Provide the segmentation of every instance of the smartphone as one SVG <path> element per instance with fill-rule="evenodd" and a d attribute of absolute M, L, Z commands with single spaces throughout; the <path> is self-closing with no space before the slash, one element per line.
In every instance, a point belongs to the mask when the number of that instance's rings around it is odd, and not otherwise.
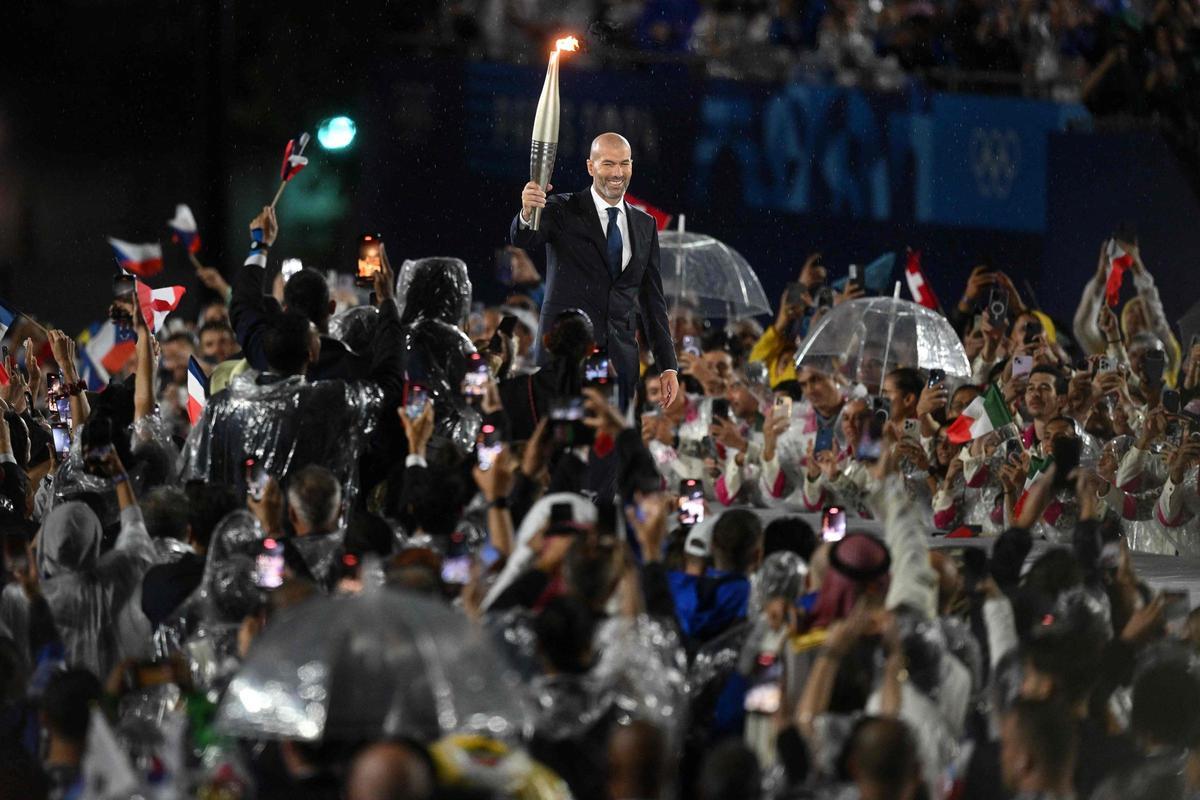
<path fill-rule="evenodd" d="M 382 244 L 382 236 L 377 233 L 365 233 L 360 236 L 359 243 L 355 284 L 361 287 L 370 287 L 374 285 L 374 276 L 381 268 L 381 261 L 380 248 Z"/>
<path fill-rule="evenodd" d="M 262 541 L 262 548 L 255 561 L 255 582 L 258 587 L 264 589 L 275 589 L 282 585 L 285 565 L 284 542 L 273 538 L 267 538 Z"/>
<path fill-rule="evenodd" d="M 1167 389 L 1162 392 L 1162 404 L 1164 409 L 1167 414 L 1175 415 L 1179 414 L 1181 403 L 1180 394 L 1177 390 Z"/>
<path fill-rule="evenodd" d="M 933 368 L 929 370 L 927 385 L 930 389 L 931 388 L 944 384 L 946 375 L 944 370 L 939 368 Z"/>
<path fill-rule="evenodd" d="M 902 436 L 920 442 L 920 422 L 915 419 L 905 419 L 902 423 Z"/>
<path fill-rule="evenodd" d="M 1097 374 L 1118 372 L 1116 360 L 1108 356 L 1101 356 L 1097 361 Z"/>
<path fill-rule="evenodd" d="M 727 398 L 714 398 L 712 401 L 712 417 L 714 421 L 720 419 L 727 419 L 731 417 L 729 402 Z"/>
<path fill-rule="evenodd" d="M 824 510 L 822 518 L 822 536 L 824 541 L 829 542 L 839 541 L 845 536 L 846 528 L 845 509 L 834 506 L 829 506 Z"/>
<path fill-rule="evenodd" d="M 1012 378 L 1018 378 L 1030 374 L 1034 364 L 1033 357 L 1026 355 L 1017 355 L 1013 357 L 1012 366 Z"/>
<path fill-rule="evenodd" d="M 1040 320 L 1034 319 L 1032 320 L 1027 320 L 1025 327 L 1024 342 L 1025 345 L 1030 345 L 1036 342 L 1038 338 L 1043 335 L 1043 327 Z"/>
<path fill-rule="evenodd" d="M 859 266 L 856 264 L 850 264 L 848 270 L 848 276 L 847 280 L 846 291 L 849 292 L 853 287 L 861 284 L 861 279 Z"/>
<path fill-rule="evenodd" d="M 834 294 L 832 288 L 828 286 L 823 286 L 815 292 L 815 304 L 818 309 L 831 308 L 834 303 Z"/>
<path fill-rule="evenodd" d="M 84 468 L 87 473 L 97 475 L 103 473 L 103 464 L 112 450 L 112 427 L 111 420 L 105 416 L 90 421 L 84 426 L 82 434 L 81 449 L 84 456 Z"/>
<path fill-rule="evenodd" d="M 611 381 L 610 358 L 604 353 L 596 352 L 586 358 L 584 362 L 584 376 L 583 385 L 603 387 L 610 385 Z"/>
<path fill-rule="evenodd" d="M 56 396 L 61 390 L 61 379 L 58 373 L 52 372 L 47 374 L 46 379 L 46 392 L 48 396 Z"/>
<path fill-rule="evenodd" d="M 786 395 L 782 395 L 775 398 L 773 408 L 773 415 L 778 418 L 789 418 L 792 416 L 793 404 L 793 398 Z"/>
<path fill-rule="evenodd" d="M 550 515 L 546 536 L 563 536 L 574 535 L 580 531 L 575 523 L 573 506 L 569 503 L 556 503 L 551 505 Z"/>
<path fill-rule="evenodd" d="M 471 353 L 461 388 L 463 394 L 469 402 L 481 402 L 486 393 L 488 381 L 490 376 L 487 363 L 479 353 Z"/>
<path fill-rule="evenodd" d="M 1079 439 L 1064 436 L 1054 440 L 1052 444 L 1051 449 L 1056 467 L 1054 482 L 1054 488 L 1065 488 L 1071 484 L 1070 474 L 1079 466 L 1081 451 L 1081 443 Z"/>
<path fill-rule="evenodd" d="M 264 467 L 253 459 L 247 459 L 245 463 L 245 475 L 248 495 L 256 501 L 261 501 L 264 493 L 269 476 Z"/>
<path fill-rule="evenodd" d="M 682 339 L 681 348 L 683 352 L 692 354 L 694 356 L 699 357 L 703 354 L 699 338 L 695 336 L 684 336 Z"/>
<path fill-rule="evenodd" d="M 462 555 L 460 556 L 444 558 L 442 562 L 441 577 L 443 583 L 456 586 L 463 586 L 470 582 L 471 570 L 474 560 L 471 555 Z"/>
<path fill-rule="evenodd" d="M 785 305 L 796 305 L 802 303 L 806 292 L 805 287 L 798 282 L 789 282 L 786 287 L 784 301 Z"/>
<path fill-rule="evenodd" d="M 405 414 L 410 420 L 414 420 L 420 417 L 429 401 L 428 391 L 423 386 L 413 383 L 409 383 L 405 385 L 404 394 L 404 400 Z"/>
<path fill-rule="evenodd" d="M 691 526 L 703 521 L 705 514 L 704 491 L 702 482 L 697 479 L 682 479 L 679 484 L 678 501 L 678 516 L 680 524 L 686 526 Z"/>
<path fill-rule="evenodd" d="M 1141 365 L 1142 372 L 1146 382 L 1151 389 L 1161 387 L 1166 364 L 1166 353 L 1160 349 L 1154 349 L 1148 351 L 1143 355 Z"/>
<path fill-rule="evenodd" d="M 1008 294 L 1006 290 L 1001 288 L 992 288 L 989 294 L 988 304 L 987 308 L 988 320 L 993 327 L 999 327 L 1004 325 L 1007 320 L 1008 314 Z"/>
<path fill-rule="evenodd" d="M 855 460 L 862 462 L 873 463 L 879 459 L 882 453 L 883 439 L 883 426 L 886 420 L 880 417 L 880 411 L 876 412 L 867 418 L 855 449 Z"/>
<path fill-rule="evenodd" d="M 484 471 L 490 470 L 501 450 L 502 445 L 497 434 L 495 426 L 490 424 L 483 424 L 481 431 L 481 439 L 476 448 L 477 459 L 479 468 Z"/>
<path fill-rule="evenodd" d="M 514 336 L 515 329 L 519 322 L 518 317 L 511 315 L 507 315 L 503 317 L 498 325 L 497 330 L 505 336 L 510 337 Z"/>
<path fill-rule="evenodd" d="M 53 445 L 60 461 L 67 458 L 69 456 L 71 445 L 71 434 L 69 422 L 60 420 L 51 423 L 51 429 L 53 440 Z"/>
<path fill-rule="evenodd" d="M 1023 451 L 1023 443 L 1018 439 L 1015 438 L 1006 440 L 1005 446 L 1006 460 L 1015 456 L 1020 456 Z"/>
<path fill-rule="evenodd" d="M 877 396 L 872 398 L 871 403 L 875 418 L 879 420 L 880 424 L 886 423 L 890 418 L 890 399 L 882 396 Z"/>
<path fill-rule="evenodd" d="M 766 715 L 773 715 L 779 712 L 782 700 L 783 661 L 776 654 L 768 652 L 760 654 L 755 663 L 755 667 L 750 677 L 749 686 L 744 698 L 744 711 Z"/>
<path fill-rule="evenodd" d="M 553 398 L 550 407 L 550 417 L 554 441 L 559 446 L 571 447 L 590 444 L 594 438 L 594 432 L 583 423 L 585 414 L 584 401 L 582 397 Z"/>
<path fill-rule="evenodd" d="M 303 270 L 303 265 L 301 259 L 291 258 L 283 261 L 281 267 L 281 272 L 283 280 L 285 284 L 296 274 Z"/>

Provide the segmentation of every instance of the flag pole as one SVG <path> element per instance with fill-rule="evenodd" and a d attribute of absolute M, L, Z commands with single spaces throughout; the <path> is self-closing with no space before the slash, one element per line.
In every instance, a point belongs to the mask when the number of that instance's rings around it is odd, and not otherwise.
<path fill-rule="evenodd" d="M 270 208 L 274 209 L 289 181 L 284 180 L 286 181 L 282 181 L 273 199 L 270 204 Z"/>
<path fill-rule="evenodd" d="M 203 266 L 195 254 L 189 250 L 188 255 L 190 261 L 194 267 L 198 270 Z"/>

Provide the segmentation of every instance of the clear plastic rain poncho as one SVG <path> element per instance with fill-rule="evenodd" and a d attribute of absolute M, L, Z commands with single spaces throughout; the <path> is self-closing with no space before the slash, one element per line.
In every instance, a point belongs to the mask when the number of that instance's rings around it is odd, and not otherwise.
<path fill-rule="evenodd" d="M 426 388 L 435 408 L 435 433 L 452 443 L 459 454 L 466 455 L 474 447 L 481 423 L 480 414 L 467 403 L 460 391 L 470 355 L 476 350 L 463 330 L 469 314 L 472 287 L 465 262 L 457 258 L 432 257 L 405 261 L 397 278 L 396 296 L 401 312 L 401 326 L 404 338 L 403 352 L 405 377 L 410 384 L 418 384 Z"/>
<path fill-rule="evenodd" d="M 409 735 L 426 742 L 452 732 L 477 733 L 513 741 L 524 732 L 525 718 L 517 675 L 492 647 L 487 637 L 464 616 L 436 601 L 394 589 L 378 589 L 351 596 L 315 597 L 278 615 L 256 640 L 246 660 L 230 684 L 218 711 L 217 729 L 226 734 L 249 738 L 286 738 L 307 741 L 357 741 Z"/>
<path fill-rule="evenodd" d="M 330 318 L 328 325 L 329 336 L 341 342 L 356 353 L 366 353 L 370 347 L 379 319 L 378 310 L 372 305 L 363 305 L 349 308 L 336 314 Z"/>
<path fill-rule="evenodd" d="M 250 375 L 235 376 L 227 390 L 212 397 L 187 440 L 184 451 L 184 478 L 224 483 L 246 491 L 246 461 L 251 458 L 284 485 L 290 472 L 314 463 L 329 468 L 343 485 L 347 508 L 353 507 L 358 488 L 357 461 L 366 439 L 375 429 L 382 404 L 382 390 L 368 382 L 332 380 L 311 382 L 302 376 L 294 376 L 263 385 Z"/>

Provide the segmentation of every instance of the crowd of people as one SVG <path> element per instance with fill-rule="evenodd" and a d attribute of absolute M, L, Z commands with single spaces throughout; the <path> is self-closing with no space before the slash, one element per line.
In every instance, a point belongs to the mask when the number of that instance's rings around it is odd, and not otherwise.
<path fill-rule="evenodd" d="M 618 0 L 541 3 L 488 0 L 444 5 L 443 34 L 459 46 L 476 46 L 492 58 L 544 57 L 545 43 L 563 30 L 590 31 L 595 52 L 701 57 L 717 75 L 779 77 L 793 72 L 829 72 L 842 84 L 887 88 L 898 86 L 906 74 L 954 71 L 967 74 L 968 85 L 981 90 L 1027 91 L 1061 100 L 1083 100 L 1094 113 L 1162 117 L 1179 124 L 1196 107 L 1200 76 L 1196 55 L 1200 41 L 1200 11 L 1193 0 L 1122 2 L 971 0 L 954 3 L 800 0 Z"/>
<path fill-rule="evenodd" d="M 588 314 L 571 308 L 538 322 L 545 285 L 528 253 L 511 247 L 512 294 L 495 307 L 474 302 L 466 264 L 450 257 L 407 260 L 395 271 L 385 249 L 358 305 L 335 300 L 325 276 L 309 268 L 285 275 L 273 246 L 281 231 L 271 207 L 250 221 L 250 255 L 231 274 L 201 266 L 197 278 L 224 298 L 157 330 L 133 291 L 117 295 L 108 310 L 137 344 L 103 391 L 88 391 L 73 338 L 22 319 L 9 332 L 0 431 L 0 506 L 5 564 L 0 612 L 0 797 L 409 798 L 1183 798 L 1200 794 L 1200 621 L 1185 592 L 1151 587 L 1136 573 L 1130 551 L 1200 555 L 1200 342 L 1179 342 L 1135 242 L 1120 242 L 1129 278 L 1114 292 L 1109 242 L 1069 324 L 1031 307 L 1004 272 L 980 265 L 941 319 L 971 374 L 859 352 L 859 363 L 797 357 L 830 316 L 853 311 L 865 287 L 836 279 L 818 253 L 800 265 L 772 321 L 702 319 L 685 294 L 669 313 L 682 391 L 667 404 L 646 348 L 636 399 L 620 397 Z"/>

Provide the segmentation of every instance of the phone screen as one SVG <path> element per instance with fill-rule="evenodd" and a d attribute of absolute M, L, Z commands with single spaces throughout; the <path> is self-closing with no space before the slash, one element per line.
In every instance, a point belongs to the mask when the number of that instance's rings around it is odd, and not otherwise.
<path fill-rule="evenodd" d="M 263 540 L 263 548 L 257 557 L 255 565 L 255 578 L 257 586 L 266 589 L 277 588 L 283 584 L 284 562 L 284 542 L 271 538 Z"/>
<path fill-rule="evenodd" d="M 53 423 L 51 427 L 52 432 L 54 448 L 60 459 L 66 458 L 69 454 L 71 445 L 71 436 L 69 427 L 66 422 Z"/>
<path fill-rule="evenodd" d="M 461 586 L 470 582 L 470 575 L 474 557 L 470 555 L 463 555 L 454 557 L 448 557 L 443 560 L 442 565 L 441 576 L 444 583 Z"/>
<path fill-rule="evenodd" d="M 482 437 L 476 448 L 479 469 L 485 471 L 490 470 L 500 452 L 502 446 L 498 439 L 495 427 L 490 424 L 483 424 L 482 429 Z"/>
<path fill-rule="evenodd" d="M 750 679 L 750 685 L 744 699 L 744 711 L 768 715 L 776 714 L 780 709 L 782 697 L 783 661 L 771 653 L 762 653 L 756 661 L 755 667 Z"/>
<path fill-rule="evenodd" d="M 381 268 L 380 247 L 382 243 L 382 237 L 378 234 L 367 233 L 360 237 L 357 265 L 356 284 L 363 286 L 373 284 L 374 276 Z"/>
<path fill-rule="evenodd" d="M 873 462 L 878 460 L 882 453 L 882 437 L 883 424 L 877 412 L 868 417 L 861 433 L 855 451 L 855 459 L 864 462 Z"/>
<path fill-rule="evenodd" d="M 427 390 L 422 386 L 415 384 L 407 384 L 405 391 L 405 414 L 410 420 L 420 417 L 423 412 L 429 400 L 429 396 Z"/>
<path fill-rule="evenodd" d="M 797 282 L 792 282 L 787 285 L 785 296 L 785 303 L 788 305 L 795 305 L 802 302 L 805 292 L 804 286 Z"/>
<path fill-rule="evenodd" d="M 843 508 L 831 506 L 824 511 L 822 519 L 822 536 L 824 541 L 829 542 L 839 541 L 845 536 L 846 528 L 845 512 Z"/>
<path fill-rule="evenodd" d="M 1033 360 L 1032 356 L 1024 355 L 1013 356 L 1012 377 L 1015 378 L 1030 374 L 1033 367 Z"/>
<path fill-rule="evenodd" d="M 246 479 L 247 491 L 251 498 L 257 501 L 261 501 L 269 477 L 265 469 L 253 459 L 247 459 L 246 464 Z"/>
<path fill-rule="evenodd" d="M 606 355 L 598 354 L 594 354 L 586 359 L 584 370 L 584 381 L 585 385 L 607 384 L 610 378 L 610 360 Z"/>
<path fill-rule="evenodd" d="M 489 377 L 489 372 L 487 364 L 477 352 L 471 356 L 471 360 L 463 380 L 462 391 L 467 398 L 481 398 L 485 396 Z"/>
<path fill-rule="evenodd" d="M 680 524 L 687 526 L 694 525 L 704 520 L 705 513 L 704 492 L 702 483 L 697 479 L 684 479 L 680 484 L 678 502 Z"/>
<path fill-rule="evenodd" d="M 303 269 L 303 265 L 300 259 L 292 258 L 283 260 L 281 267 L 281 273 L 285 284 L 292 277 Z"/>

